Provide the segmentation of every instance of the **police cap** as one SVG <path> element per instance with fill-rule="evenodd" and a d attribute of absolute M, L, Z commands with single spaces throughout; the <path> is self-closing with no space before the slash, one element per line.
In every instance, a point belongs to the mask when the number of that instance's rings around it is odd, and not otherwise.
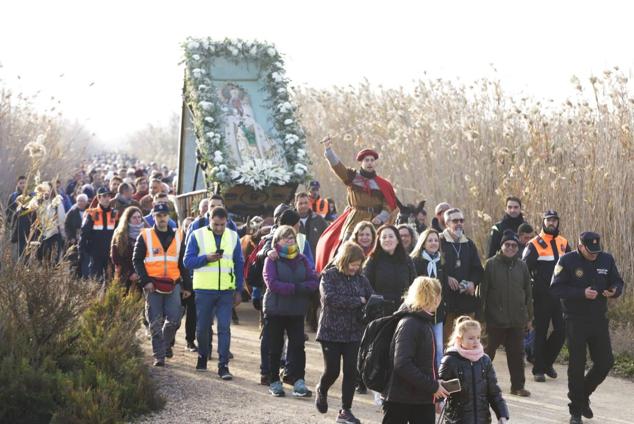
<path fill-rule="evenodd" d="M 589 232 L 584 232 L 580 234 L 580 238 L 579 239 L 581 244 L 585 246 L 587 250 L 593 253 L 598 253 L 602 252 L 602 247 L 600 241 L 600 236 L 598 233 L 587 231 Z"/>

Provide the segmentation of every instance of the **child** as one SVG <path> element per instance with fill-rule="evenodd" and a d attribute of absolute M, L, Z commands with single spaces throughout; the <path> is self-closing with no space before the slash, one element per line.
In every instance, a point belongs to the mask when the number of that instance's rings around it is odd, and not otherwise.
<path fill-rule="evenodd" d="M 457 320 L 439 371 L 439 377 L 442 381 L 446 381 L 458 378 L 460 380 L 461 390 L 450 395 L 447 401 L 445 413 L 445 424 L 480 423 L 491 423 L 489 404 L 497 415 L 499 424 L 506 424 L 509 417 L 507 406 L 501 394 L 491 360 L 484 352 L 483 347 L 480 342 L 481 328 L 479 323 L 467 316 L 461 316 Z"/>

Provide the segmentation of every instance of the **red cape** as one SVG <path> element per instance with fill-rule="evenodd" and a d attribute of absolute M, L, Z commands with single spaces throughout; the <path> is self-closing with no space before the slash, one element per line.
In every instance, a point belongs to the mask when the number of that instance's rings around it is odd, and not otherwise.
<path fill-rule="evenodd" d="M 316 247 L 315 266 L 316 271 L 320 273 L 331 260 L 339 244 L 342 230 L 345 222 L 352 209 L 348 207 L 339 217 L 328 226 L 319 239 Z M 397 208 L 397 199 L 393 187 L 389 181 L 380 177 L 374 177 L 388 205 L 392 210 Z"/>

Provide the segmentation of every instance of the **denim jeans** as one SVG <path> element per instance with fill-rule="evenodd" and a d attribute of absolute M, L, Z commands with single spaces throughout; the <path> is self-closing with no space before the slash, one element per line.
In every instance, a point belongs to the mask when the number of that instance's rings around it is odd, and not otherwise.
<path fill-rule="evenodd" d="M 152 338 L 152 347 L 154 359 L 164 359 L 166 350 L 171 344 L 180 323 L 181 315 L 181 306 L 180 285 L 177 284 L 171 294 L 163 294 L 144 290 L 144 294 L 146 302 L 146 314 Z"/>
<path fill-rule="evenodd" d="M 217 291 L 219 290 L 195 290 L 196 319 L 196 337 L 199 343 L 198 349 L 199 357 L 205 358 L 209 355 L 210 333 L 210 329 L 215 316 L 217 319 L 217 348 L 219 359 L 218 368 L 228 366 L 229 360 L 230 341 L 231 337 L 230 328 L 234 295 L 235 291 L 231 290 Z"/>
<path fill-rule="evenodd" d="M 435 360 L 436 370 L 439 370 L 441 361 L 444 354 L 443 333 L 443 321 L 433 325 L 434 338 L 435 342 Z"/>

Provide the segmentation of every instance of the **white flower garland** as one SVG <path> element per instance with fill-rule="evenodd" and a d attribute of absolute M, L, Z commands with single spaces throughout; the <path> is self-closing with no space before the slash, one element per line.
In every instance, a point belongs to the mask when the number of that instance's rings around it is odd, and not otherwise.
<path fill-rule="evenodd" d="M 295 106 L 290 102 L 288 86 L 288 80 L 285 76 L 283 59 L 273 45 L 256 41 L 231 40 L 213 41 L 209 38 L 197 39 L 189 37 L 183 44 L 186 68 L 185 85 L 185 100 L 193 112 L 193 121 L 197 137 L 197 160 L 201 165 L 210 183 L 218 183 L 226 187 L 241 184 L 247 185 L 259 190 L 271 185 L 284 185 L 289 183 L 302 183 L 308 179 L 308 159 L 305 148 L 305 136 L 295 117 Z M 268 91 L 274 127 L 283 144 L 284 155 L 289 168 L 284 168 L 267 160 L 248 161 L 237 167 L 231 163 L 220 124 L 221 120 L 221 112 L 215 89 L 208 70 L 213 59 L 220 57 L 236 62 L 246 59 L 260 64 Z"/>

